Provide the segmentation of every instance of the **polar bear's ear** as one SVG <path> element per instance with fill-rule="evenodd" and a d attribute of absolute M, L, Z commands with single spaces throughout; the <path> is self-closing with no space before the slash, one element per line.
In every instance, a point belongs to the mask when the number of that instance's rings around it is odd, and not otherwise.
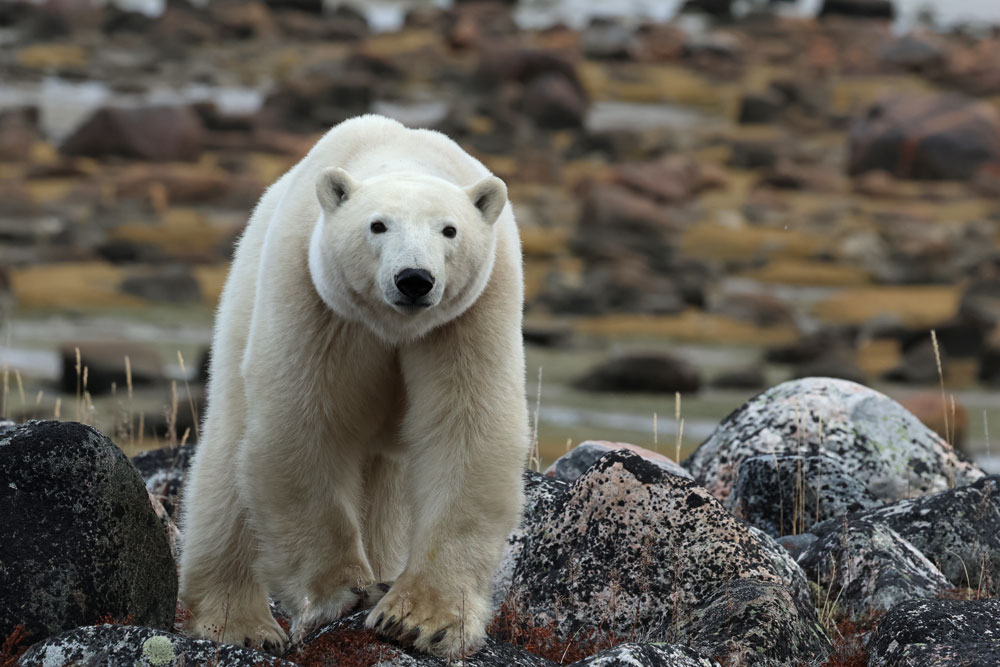
<path fill-rule="evenodd" d="M 492 224 L 497 220 L 507 201 L 507 189 L 503 181 L 495 176 L 488 176 L 466 189 L 466 192 L 487 223 Z"/>
<path fill-rule="evenodd" d="M 316 187 L 318 199 L 325 210 L 332 212 L 346 200 L 357 188 L 359 183 L 341 167 L 323 169 L 317 181 Z"/>

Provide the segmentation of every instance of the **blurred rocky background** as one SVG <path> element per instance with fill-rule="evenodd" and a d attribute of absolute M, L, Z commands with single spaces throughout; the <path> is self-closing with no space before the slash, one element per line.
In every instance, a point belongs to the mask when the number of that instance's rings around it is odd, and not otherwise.
<path fill-rule="evenodd" d="M 707 437 L 724 416 L 760 390 L 789 378 L 820 375 L 856 380 L 887 393 L 989 470 L 1000 447 L 1000 27 L 1000 6 L 989 0 L 927 4 L 888 0 L 617 2 L 558 1 L 340 4 L 313 0 L 93 3 L 87 0 L 0 3 L 0 416 L 76 419 L 98 426 L 131 454 L 167 443 L 196 440 L 213 311 L 235 241 L 259 195 L 334 123 L 370 111 L 448 133 L 507 181 L 522 231 L 527 283 L 528 380 L 541 457 L 547 463 L 583 439 L 626 440 L 677 458 Z"/>

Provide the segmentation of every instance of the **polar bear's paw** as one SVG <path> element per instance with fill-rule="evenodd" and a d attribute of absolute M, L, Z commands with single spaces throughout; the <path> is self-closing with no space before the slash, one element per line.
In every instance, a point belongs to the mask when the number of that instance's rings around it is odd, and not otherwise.
<path fill-rule="evenodd" d="M 206 616 L 201 616 L 187 627 L 190 634 L 223 643 L 245 646 L 261 649 L 273 655 L 280 655 L 285 651 L 288 639 L 283 629 L 268 612 L 267 618 L 240 620 L 224 614 L 216 621 L 211 620 Z"/>
<path fill-rule="evenodd" d="M 291 632 L 293 642 L 300 643 L 313 631 L 322 626 L 335 621 L 348 612 L 357 607 L 362 596 L 362 591 L 367 589 L 345 588 L 335 592 L 324 600 L 315 600 L 305 599 L 302 603 L 300 613 L 296 615 L 292 623 Z"/>
<path fill-rule="evenodd" d="M 375 629 L 381 636 L 411 645 L 417 649 L 443 658 L 458 658 L 470 655 L 482 647 L 485 637 L 487 601 L 467 594 L 450 599 L 443 589 L 436 589 L 418 578 L 400 578 L 369 614 L 365 623 L 366 627 Z M 448 587 L 449 592 L 455 589 Z"/>

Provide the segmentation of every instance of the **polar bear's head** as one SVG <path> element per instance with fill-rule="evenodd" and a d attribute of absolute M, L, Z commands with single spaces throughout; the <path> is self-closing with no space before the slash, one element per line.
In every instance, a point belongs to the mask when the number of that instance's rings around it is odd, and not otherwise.
<path fill-rule="evenodd" d="M 496 243 L 495 224 L 507 202 L 507 189 L 501 180 L 489 175 L 466 189 L 434 176 L 405 172 L 390 173 L 359 181 L 341 168 L 328 168 L 321 173 L 316 184 L 321 211 L 309 245 L 309 267 L 313 283 L 324 302 L 343 317 L 363 323 L 384 340 L 392 344 L 413 340 L 462 313 L 481 295 L 492 271 Z"/>

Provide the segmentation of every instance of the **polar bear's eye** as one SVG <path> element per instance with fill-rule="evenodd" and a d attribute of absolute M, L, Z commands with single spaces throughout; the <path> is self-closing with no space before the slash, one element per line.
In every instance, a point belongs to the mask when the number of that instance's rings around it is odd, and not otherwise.
<path fill-rule="evenodd" d="M 449 225 L 442 230 L 443 235 L 447 238 L 454 238 L 457 233 L 456 227 Z"/>
<path fill-rule="evenodd" d="M 387 231 L 387 227 L 383 222 L 379 221 L 375 221 L 370 224 L 370 229 L 372 233 L 379 234 L 383 233 Z"/>

